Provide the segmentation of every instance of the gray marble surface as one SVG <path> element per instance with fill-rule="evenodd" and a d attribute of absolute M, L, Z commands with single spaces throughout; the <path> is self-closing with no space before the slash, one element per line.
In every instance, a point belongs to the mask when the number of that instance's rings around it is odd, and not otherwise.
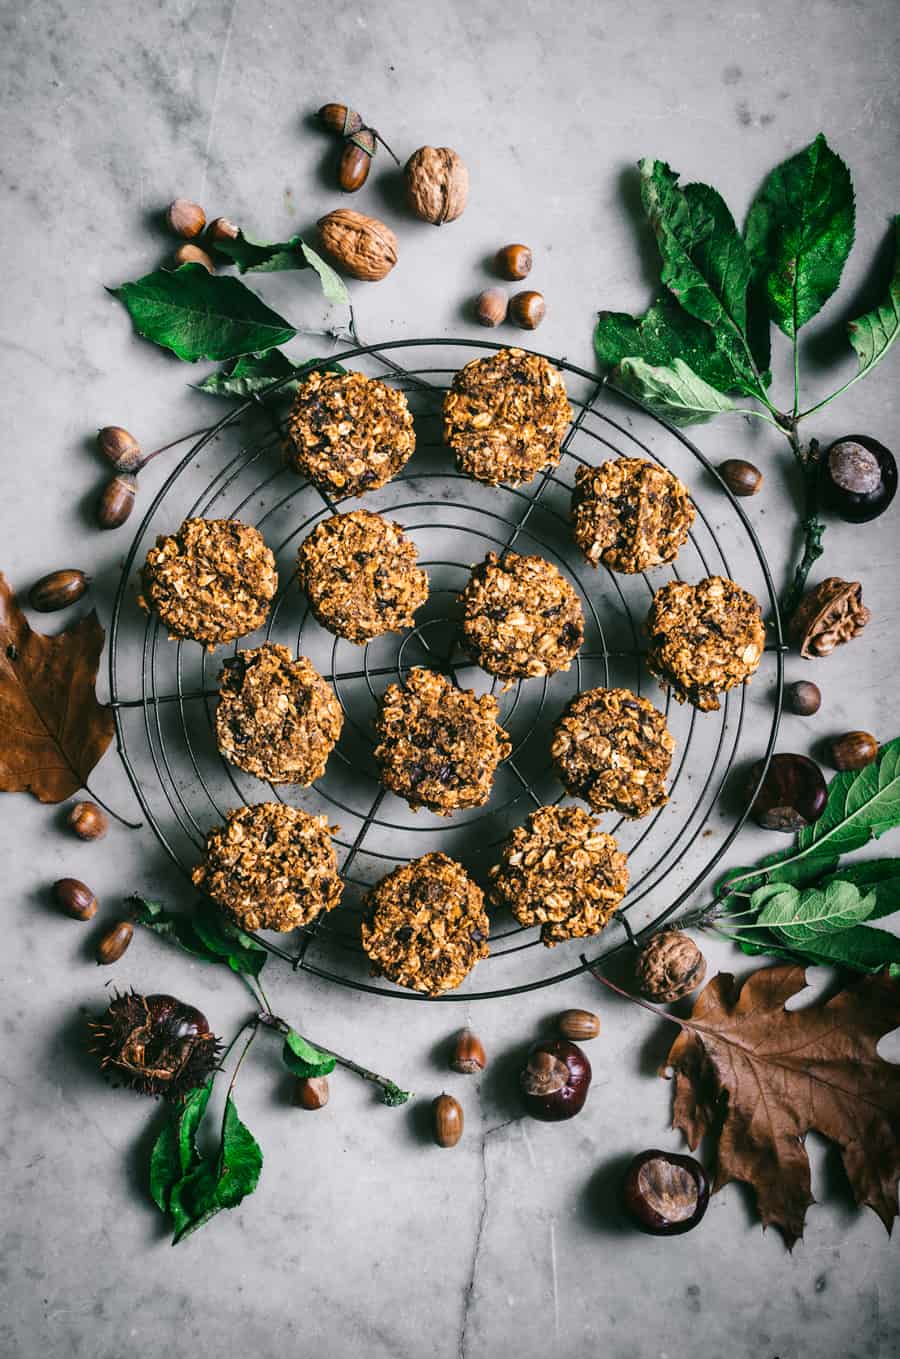
<path fill-rule="evenodd" d="M 143 937 L 114 969 L 100 973 L 89 960 L 93 931 L 60 918 L 48 904 L 47 884 L 65 874 L 89 880 L 110 919 L 122 894 L 136 888 L 171 899 L 183 891 L 146 830 L 83 846 L 61 830 L 61 811 L 15 795 L 4 798 L 3 1096 L 0 1353 L 13 1359 L 307 1354 L 484 1359 L 609 1355 L 619 1359 L 829 1359 L 900 1354 L 896 1246 L 871 1212 L 854 1210 L 834 1151 L 809 1137 L 815 1198 L 804 1239 L 789 1256 L 776 1232 L 761 1233 L 750 1195 L 733 1185 L 716 1196 L 701 1230 L 678 1241 L 655 1241 L 625 1232 L 607 1207 L 617 1169 L 637 1148 L 680 1145 L 668 1124 L 668 1089 L 655 1075 L 667 1038 L 648 1014 L 606 997 L 589 978 L 517 998 L 451 1007 L 401 1003 L 341 990 L 269 965 L 272 1002 L 319 1039 L 380 1067 L 420 1093 L 411 1108 L 387 1111 L 352 1077 L 334 1079 L 331 1105 L 315 1117 L 289 1108 L 275 1050 L 264 1045 L 241 1077 L 240 1110 L 263 1144 L 266 1163 L 257 1195 L 174 1251 L 146 1194 L 145 1164 L 160 1111 L 99 1081 L 81 1050 L 82 1010 L 97 1006 L 106 983 L 172 991 L 198 1003 L 227 1035 L 247 1012 L 239 983 Z M 590 367 L 592 312 L 599 307 L 641 309 L 653 284 L 652 248 L 635 221 L 634 160 L 651 154 L 719 187 L 740 216 L 766 169 L 823 129 L 852 167 L 859 202 L 857 240 L 844 286 L 802 345 L 809 393 L 822 393 L 853 370 L 840 328 L 868 299 L 865 280 L 900 203 L 897 150 L 900 13 L 895 0 L 597 4 L 297 5 L 271 0 L 119 6 L 10 0 L 0 6 L 3 118 L 2 426 L 4 439 L 3 566 L 18 589 L 60 564 L 92 570 L 100 613 L 107 619 L 129 533 L 99 537 L 89 516 L 101 475 L 88 438 L 99 424 L 124 423 L 150 447 L 206 422 L 210 408 L 172 358 L 133 337 L 125 314 L 103 288 L 148 271 L 167 251 L 156 214 L 174 194 L 185 194 L 273 239 L 304 229 L 339 201 L 329 182 L 334 148 L 309 126 L 308 113 L 331 97 L 361 105 L 401 155 L 424 143 L 454 145 L 472 169 L 471 204 L 462 220 L 436 233 L 403 216 L 384 157 L 354 206 L 383 216 L 399 231 L 401 263 L 383 284 L 353 288 L 364 336 L 475 335 L 463 305 L 486 282 L 483 259 L 505 239 L 531 242 L 549 309 L 539 347 Z M 897 511 L 867 528 L 828 527 L 828 568 L 862 580 L 875 618 L 864 639 L 819 666 L 825 704 L 815 723 L 785 718 L 781 748 L 807 750 L 828 733 L 854 726 L 897 733 Z M 579 1119 L 559 1128 L 520 1120 L 509 1077 L 516 1053 L 563 1005 L 600 1011 L 593 1095 Z M 779 579 L 793 547 L 792 471 L 774 432 L 736 422 L 703 427 L 696 440 L 709 457 L 750 456 L 766 468 L 766 490 L 748 506 Z M 889 362 L 815 422 L 820 440 L 856 429 L 900 445 L 897 364 Z M 263 278 L 259 292 L 313 329 L 333 324 L 309 277 Z M 444 1046 L 464 1016 L 479 1028 L 493 1060 L 482 1082 L 447 1075 Z M 465 1104 L 467 1136 L 453 1153 L 429 1146 L 422 1111 L 445 1085 Z M 112 751 L 96 774 L 98 792 L 128 806 L 126 776 Z M 730 858 L 746 860 L 773 847 L 764 833 L 748 829 Z M 141 477 L 143 498 L 168 475 L 162 458 Z M 713 964 L 743 968 L 726 944 L 708 946 Z"/>

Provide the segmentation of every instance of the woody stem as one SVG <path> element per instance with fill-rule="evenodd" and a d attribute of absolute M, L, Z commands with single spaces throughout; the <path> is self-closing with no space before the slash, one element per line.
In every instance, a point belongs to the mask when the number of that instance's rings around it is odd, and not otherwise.
<path fill-rule="evenodd" d="M 823 552 L 822 541 L 826 525 L 818 518 L 819 504 L 819 446 L 816 440 L 811 440 L 805 449 L 798 438 L 796 418 L 789 418 L 785 426 L 785 432 L 802 474 L 803 484 L 804 509 L 801 524 L 803 535 L 803 551 L 792 577 L 782 596 L 780 607 L 782 617 L 787 621 L 794 614 L 804 593 L 809 572 Z"/>

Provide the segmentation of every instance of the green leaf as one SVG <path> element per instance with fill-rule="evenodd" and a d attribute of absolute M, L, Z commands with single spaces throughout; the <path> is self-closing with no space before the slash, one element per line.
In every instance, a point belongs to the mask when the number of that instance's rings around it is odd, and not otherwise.
<path fill-rule="evenodd" d="M 245 400 L 256 393 L 266 394 L 273 383 L 290 376 L 292 380 L 282 383 L 272 397 L 291 397 L 296 390 L 305 373 L 317 366 L 329 372 L 345 373 L 346 369 L 340 364 L 320 359 L 311 359 L 299 365 L 294 364 L 278 349 L 259 355 L 243 356 L 208 376 L 200 383 L 195 385 L 195 389 L 211 395 Z"/>
<path fill-rule="evenodd" d="M 647 407 L 678 425 L 686 425 L 704 420 L 715 413 L 739 410 L 733 401 L 701 378 L 681 358 L 676 358 L 670 366 L 653 366 L 638 358 L 625 358 L 614 372 L 614 382 L 623 390 L 637 398 Z"/>
<path fill-rule="evenodd" d="M 702 184 L 678 185 L 678 176 L 664 162 L 646 159 L 639 162 L 643 206 L 655 234 L 663 262 L 661 280 L 687 312 L 713 329 L 716 343 L 734 373 L 736 387 L 746 394 L 759 395 L 762 386 L 754 371 L 747 334 L 747 295 L 752 269 L 744 242 L 724 201 L 713 188 Z"/>
<path fill-rule="evenodd" d="M 160 270 L 109 291 L 125 305 L 139 334 L 172 351 L 182 360 L 193 362 L 199 359 L 223 360 L 245 354 L 264 352 L 293 338 L 296 330 L 234 277 L 210 275 L 201 264 L 184 264 L 175 271 Z"/>
<path fill-rule="evenodd" d="M 297 235 L 286 242 L 270 244 L 257 242 L 240 233 L 237 238 L 217 243 L 216 249 L 236 263 L 241 273 L 252 272 L 271 272 L 312 268 L 318 275 L 325 298 L 334 303 L 349 304 L 349 294 L 343 281 L 333 268 Z"/>
<path fill-rule="evenodd" d="M 334 1070 L 336 1063 L 334 1057 L 318 1050 L 291 1028 L 286 1036 L 282 1051 L 282 1062 L 296 1077 L 307 1078 L 326 1076 Z"/>
<path fill-rule="evenodd" d="M 349 305 L 350 301 L 349 293 L 343 281 L 333 268 L 310 247 L 303 242 L 300 249 L 308 265 L 318 274 L 325 298 L 333 303 Z"/>
<path fill-rule="evenodd" d="M 876 904 L 874 893 L 863 894 L 851 883 L 830 880 L 823 890 L 808 888 L 801 892 L 788 885 L 765 887 L 751 896 L 751 908 L 763 907 L 755 924 L 771 929 L 774 934 L 792 946 L 804 946 L 814 949 L 819 947 L 819 936 L 850 928 L 868 917 Z M 763 901 L 764 894 L 773 894 Z"/>
<path fill-rule="evenodd" d="M 215 1161 L 205 1157 L 173 1187 L 170 1197 L 170 1210 L 176 1218 L 176 1232 L 172 1244 L 177 1244 L 223 1209 L 232 1209 L 256 1189 L 263 1164 L 262 1152 L 254 1137 L 238 1116 L 233 1098 L 229 1094 L 226 1103 L 221 1144 Z"/>
<path fill-rule="evenodd" d="M 412 1092 L 405 1091 L 392 1082 L 387 1082 L 386 1086 L 382 1087 L 382 1095 L 383 1103 L 390 1107 L 397 1107 L 402 1105 L 409 1101 L 412 1097 Z"/>
<path fill-rule="evenodd" d="M 854 194 L 848 168 L 820 133 L 813 143 L 771 171 L 750 209 L 744 234 L 754 274 L 766 292 L 770 316 L 789 338 L 815 315 L 835 291 L 854 240 L 855 220 Z"/>
<path fill-rule="evenodd" d="M 666 366 L 676 358 L 682 359 L 698 376 L 723 392 L 734 390 L 738 387 L 734 373 L 726 357 L 717 347 L 712 330 L 682 309 L 670 294 L 665 294 L 655 301 L 642 317 L 636 318 L 624 313 L 604 312 L 599 313 L 594 339 L 598 362 L 605 367 L 613 367 L 628 358 L 639 358 L 654 366 Z"/>
<path fill-rule="evenodd" d="M 741 901 L 736 894 L 729 894 L 729 886 L 733 879 L 740 879 L 740 891 L 744 894 L 750 893 L 759 882 L 786 883 L 799 887 L 810 885 L 835 869 L 839 861 L 837 856 L 829 856 L 823 851 L 822 857 L 815 856 L 795 862 L 783 863 L 795 852 L 792 846 L 784 850 L 775 852 L 763 858 L 757 868 L 741 867 L 730 869 L 716 885 L 715 895 L 732 903 L 726 909 L 741 909 Z"/>
<path fill-rule="evenodd" d="M 825 811 L 820 819 L 800 832 L 795 853 L 807 857 L 812 853 L 842 854 L 862 846 L 869 840 L 900 824 L 900 737 L 883 745 L 876 762 L 855 773 L 849 771 L 837 774 L 830 783 Z"/>
<path fill-rule="evenodd" d="M 820 936 L 813 949 L 803 951 L 806 958 L 823 965 L 844 966 L 861 972 L 876 972 L 888 965 L 893 970 L 900 962 L 900 938 L 887 931 L 863 924 L 826 936 Z"/>
<path fill-rule="evenodd" d="M 894 343 L 900 333 L 900 214 L 894 218 L 896 241 L 896 255 L 894 271 L 886 300 L 875 309 L 850 322 L 848 328 L 851 343 L 859 358 L 859 376 L 863 375 L 880 362 Z"/>
<path fill-rule="evenodd" d="M 134 920 L 204 961 L 227 964 L 233 971 L 258 976 L 268 956 L 264 947 L 221 915 L 211 903 L 205 900 L 199 902 L 193 915 L 169 911 L 161 904 L 135 895 L 128 900 Z"/>
<path fill-rule="evenodd" d="M 900 859 L 874 860 L 842 867 L 835 880 L 849 882 L 862 889 L 870 888 L 876 899 L 876 903 L 868 919 L 873 920 L 892 914 L 900 909 Z"/>
<path fill-rule="evenodd" d="M 171 1190 L 199 1160 L 196 1144 L 196 1131 L 206 1109 L 212 1091 L 214 1076 L 206 1084 L 192 1091 L 180 1106 L 171 1106 L 167 1120 L 152 1149 L 150 1165 L 150 1191 L 155 1202 L 162 1212 L 170 1211 Z"/>

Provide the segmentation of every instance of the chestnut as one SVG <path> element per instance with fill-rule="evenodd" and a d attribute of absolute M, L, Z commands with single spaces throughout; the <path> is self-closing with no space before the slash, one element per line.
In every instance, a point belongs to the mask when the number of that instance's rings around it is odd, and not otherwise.
<path fill-rule="evenodd" d="M 824 811 L 827 799 L 827 786 L 821 770 L 814 761 L 802 754 L 780 753 L 773 756 L 751 808 L 751 815 L 761 827 L 791 833 L 796 832 L 817 821 Z M 763 763 L 759 761 L 751 767 L 748 783 L 748 793 L 752 793 L 762 773 Z"/>
<path fill-rule="evenodd" d="M 806 716 L 811 716 L 818 712 L 821 705 L 821 692 L 818 686 L 810 681 L 798 681 L 791 684 L 785 689 L 784 700 L 786 709 L 795 715 Z"/>
<path fill-rule="evenodd" d="M 702 1166 L 694 1157 L 650 1149 L 633 1157 L 624 1178 L 621 1191 L 622 1207 L 639 1229 L 651 1235 L 668 1236 L 683 1234 L 698 1225 L 706 1211 L 709 1199 L 709 1182 Z"/>
<path fill-rule="evenodd" d="M 584 1106 L 591 1080 L 592 1073 L 588 1058 L 576 1044 L 565 1039 L 547 1039 L 536 1042 L 529 1051 L 527 1063 L 520 1076 L 526 1111 L 534 1118 L 544 1121 L 559 1121 L 574 1117 Z"/>
<path fill-rule="evenodd" d="M 821 480 L 822 498 L 825 506 L 847 522 L 864 523 L 879 517 L 891 504 L 897 489 L 897 464 L 891 452 L 877 441 L 867 436 L 853 434 L 843 437 L 832 444 L 821 459 Z"/>
<path fill-rule="evenodd" d="M 832 740 L 829 747 L 830 760 L 834 768 L 839 771 L 856 771 L 864 768 L 873 763 L 877 757 L 879 748 L 876 738 L 867 731 L 851 731 Z"/>

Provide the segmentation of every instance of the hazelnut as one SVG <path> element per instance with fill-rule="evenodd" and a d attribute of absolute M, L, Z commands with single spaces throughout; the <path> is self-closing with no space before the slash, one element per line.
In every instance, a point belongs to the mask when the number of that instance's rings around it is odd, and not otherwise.
<path fill-rule="evenodd" d="M 654 1150 L 646 1151 L 634 1157 L 625 1175 L 621 1191 L 622 1205 L 629 1216 L 641 1230 L 651 1235 L 668 1236 L 686 1233 L 697 1225 L 705 1214 L 709 1199 L 709 1182 L 703 1167 L 693 1157 Z"/>
<path fill-rule="evenodd" d="M 330 1092 L 329 1084 L 327 1076 L 299 1078 L 294 1083 L 293 1102 L 296 1106 L 310 1111 L 320 1109 L 328 1103 Z"/>
<path fill-rule="evenodd" d="M 852 731 L 834 739 L 829 746 L 830 761 L 837 771 L 855 771 L 866 767 L 874 762 L 877 757 L 879 748 L 878 743 L 874 736 L 864 731 Z"/>
<path fill-rule="evenodd" d="M 193 263 L 201 265 L 211 274 L 215 272 L 215 265 L 209 254 L 200 247 L 186 242 L 174 252 L 173 259 L 178 266 Z"/>
<path fill-rule="evenodd" d="M 350 276 L 367 281 L 377 281 L 385 277 L 397 263 L 398 247 L 397 239 L 392 230 L 379 220 L 348 209 L 337 209 L 319 220 L 318 224 L 324 249 Z"/>
<path fill-rule="evenodd" d="M 764 478 L 762 472 L 751 463 L 740 459 L 730 459 L 722 462 L 717 469 L 719 474 L 732 494 L 738 497 L 747 497 L 755 495 L 761 490 Z"/>
<path fill-rule="evenodd" d="M 132 513 L 137 486 L 137 477 L 130 473 L 122 473 L 109 481 L 103 491 L 97 505 L 97 521 L 100 528 L 107 530 L 114 529 L 122 525 Z"/>
<path fill-rule="evenodd" d="M 80 839 L 91 841 L 101 838 L 106 834 L 108 827 L 108 820 L 104 811 L 95 803 L 91 801 L 76 802 L 71 809 L 67 818 L 68 824 Z"/>
<path fill-rule="evenodd" d="M 584 1041 L 592 1039 L 598 1036 L 600 1029 L 600 1018 L 595 1014 L 585 1010 L 571 1009 L 562 1012 L 557 1018 L 557 1026 L 560 1032 L 565 1038 L 576 1041 Z"/>
<path fill-rule="evenodd" d="M 824 811 L 827 800 L 827 788 L 823 774 L 815 762 L 801 754 L 779 753 L 772 756 L 762 784 L 755 793 L 751 814 L 758 824 L 765 829 L 794 833 L 817 821 Z M 750 769 L 747 793 L 752 796 L 762 772 L 762 762 L 757 762 Z"/>
<path fill-rule="evenodd" d="M 544 318 L 546 309 L 543 295 L 536 291 L 524 291 L 515 295 L 509 305 L 510 319 L 521 328 L 532 330 L 537 328 Z"/>
<path fill-rule="evenodd" d="M 509 244 L 498 251 L 496 258 L 496 267 L 501 276 L 510 280 L 520 280 L 525 278 L 532 268 L 533 258 L 531 249 L 524 244 Z"/>
<path fill-rule="evenodd" d="M 467 168 L 454 150 L 445 147 L 435 148 L 427 146 L 419 149 L 411 156 L 405 167 L 408 203 L 413 212 L 422 220 L 438 225 L 454 220 L 462 214 L 466 205 L 469 181 Z"/>
<path fill-rule="evenodd" d="M 102 936 L 97 945 L 96 956 L 98 964 L 108 965 L 118 961 L 130 945 L 134 932 L 134 926 L 127 920 L 120 920 L 115 924 Z"/>
<path fill-rule="evenodd" d="M 338 178 L 339 187 L 345 192 L 351 193 L 358 191 L 366 182 L 376 150 L 376 141 L 374 132 L 368 128 L 363 128 L 346 141 L 339 161 Z"/>
<path fill-rule="evenodd" d="M 224 217 L 218 217 L 209 224 L 206 233 L 206 239 L 214 244 L 222 241 L 238 239 L 241 230 L 231 220 Z"/>
<path fill-rule="evenodd" d="M 486 1056 L 482 1042 L 470 1028 L 463 1028 L 457 1036 L 450 1064 L 453 1070 L 461 1074 L 475 1074 L 486 1069 Z"/>
<path fill-rule="evenodd" d="M 463 1133 L 464 1117 L 462 1108 L 456 1099 L 443 1093 L 432 1102 L 432 1119 L 434 1140 L 439 1147 L 450 1148 L 458 1143 Z"/>
<path fill-rule="evenodd" d="M 317 116 L 319 121 L 324 128 L 345 137 L 349 137 L 362 129 L 364 125 L 361 115 L 342 104 L 336 103 L 329 103 L 322 106 L 318 111 Z"/>
<path fill-rule="evenodd" d="M 166 220 L 169 227 L 174 233 L 189 240 L 198 236 L 202 231 L 206 223 L 205 213 L 199 205 L 189 200 L 182 198 L 177 198 L 171 202 L 166 212 Z"/>
<path fill-rule="evenodd" d="M 818 712 L 821 705 L 821 692 L 817 685 L 809 681 L 797 681 L 788 686 L 784 694 L 785 707 L 793 714 L 803 716 L 810 716 Z"/>
<path fill-rule="evenodd" d="M 476 315 L 479 322 L 482 326 L 493 327 L 501 323 L 507 318 L 508 303 L 506 295 L 499 289 L 490 288 L 481 292 L 476 301 Z"/>
<path fill-rule="evenodd" d="M 685 934 L 671 929 L 652 936 L 638 955 L 635 966 L 635 980 L 642 995 L 655 1002 L 671 1002 L 689 994 L 702 983 L 706 974 L 706 960 L 696 944 Z"/>
<path fill-rule="evenodd" d="M 142 463 L 142 453 L 140 445 L 128 431 L 121 427 L 109 426 L 98 430 L 97 441 L 98 449 L 113 465 L 118 471 L 137 471 Z"/>
<path fill-rule="evenodd" d="M 66 607 L 78 601 L 87 590 L 90 580 L 82 571 L 73 569 L 63 569 L 45 575 L 32 586 L 28 598 L 30 606 L 40 612 L 52 612 Z"/>
<path fill-rule="evenodd" d="M 97 900 L 89 888 L 79 880 L 64 877 L 53 884 L 52 891 L 57 903 L 65 913 L 75 919 L 86 921 L 93 917 L 97 909 Z"/>
<path fill-rule="evenodd" d="M 519 1077 L 526 1110 L 532 1117 L 542 1121 L 560 1121 L 572 1118 L 583 1108 L 591 1082 L 591 1067 L 587 1057 L 576 1044 L 565 1039 L 539 1040 L 530 1048 L 526 1066 Z"/>

